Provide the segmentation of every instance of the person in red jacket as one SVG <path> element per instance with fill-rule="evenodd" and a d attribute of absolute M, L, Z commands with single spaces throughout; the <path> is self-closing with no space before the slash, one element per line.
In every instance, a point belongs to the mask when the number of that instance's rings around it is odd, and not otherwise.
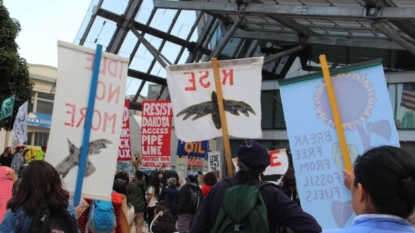
<path fill-rule="evenodd" d="M 203 179 L 204 186 L 203 184 L 201 191 L 202 191 L 202 196 L 205 197 L 208 193 L 212 187 L 213 186 L 217 183 L 217 179 L 216 175 L 212 172 L 208 172 L 204 177 L 204 181 Z"/>

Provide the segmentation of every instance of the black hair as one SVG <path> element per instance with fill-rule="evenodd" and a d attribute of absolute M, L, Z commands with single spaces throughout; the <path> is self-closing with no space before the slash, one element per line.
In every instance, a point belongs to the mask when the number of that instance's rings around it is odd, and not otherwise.
<path fill-rule="evenodd" d="M 115 174 L 114 179 L 115 180 L 120 179 L 126 182 L 126 185 L 128 185 L 129 181 L 129 177 L 127 172 L 121 171 L 119 171 Z"/>
<path fill-rule="evenodd" d="M 257 178 L 260 175 L 265 171 L 266 167 L 260 168 L 251 168 L 246 165 L 241 161 L 239 159 L 240 168 L 241 170 L 246 172 L 249 173 L 250 176 L 253 177 Z"/>
<path fill-rule="evenodd" d="M 413 211 L 415 204 L 415 155 L 409 153 L 399 148 L 391 146 L 383 146 L 371 149 L 357 158 L 354 164 L 355 179 L 353 185 L 361 184 L 369 195 L 373 206 L 372 212 L 379 214 L 385 214 L 398 216 L 402 218 L 407 218 Z"/>
<path fill-rule="evenodd" d="M 216 175 L 212 172 L 208 172 L 204 177 L 203 182 L 205 184 L 211 186 L 215 185 L 217 183 L 217 179 Z"/>
<path fill-rule="evenodd" d="M 127 185 L 125 181 L 118 179 L 114 181 L 113 185 L 113 189 L 115 192 L 123 194 L 127 196 Z"/>
<path fill-rule="evenodd" d="M 154 188 L 154 197 L 155 195 L 156 199 L 158 199 L 160 192 L 160 187 L 161 189 L 160 185 L 159 176 L 158 178 L 159 173 L 157 172 L 155 172 L 151 175 L 150 180 L 150 186 Z"/>

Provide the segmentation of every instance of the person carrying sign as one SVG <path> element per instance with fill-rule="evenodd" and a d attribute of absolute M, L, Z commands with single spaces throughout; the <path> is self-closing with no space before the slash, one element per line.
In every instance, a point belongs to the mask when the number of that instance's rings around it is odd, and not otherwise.
<path fill-rule="evenodd" d="M 357 216 L 354 220 L 354 226 L 334 231 L 332 233 L 382 233 L 391 232 L 398 233 L 402 232 L 411 233 L 415 233 L 415 228 L 404 218 L 408 218 L 414 209 L 415 205 L 415 155 L 406 152 L 399 148 L 391 146 L 380 146 L 372 149 L 357 157 L 354 163 L 354 176 L 351 172 L 344 171 L 345 177 L 344 185 L 351 190 L 352 200 L 352 207 Z"/>
<path fill-rule="evenodd" d="M 294 202 L 275 186 L 269 183 L 260 181 L 259 177 L 270 164 L 270 157 L 265 147 L 253 140 L 252 143 L 244 143 L 240 145 L 237 151 L 238 160 L 237 164 L 240 169 L 237 173 L 234 179 L 222 181 L 213 187 L 205 198 L 200 208 L 195 217 L 190 233 L 203 233 L 212 232 L 217 229 L 223 215 L 223 209 L 226 205 L 224 200 L 228 200 L 227 191 L 235 191 L 231 189 L 239 189 L 243 191 L 250 187 L 259 187 L 259 194 L 257 200 L 261 202 L 262 206 L 254 206 L 260 210 L 264 210 L 261 216 L 267 216 L 262 225 L 252 226 L 255 232 L 264 232 L 276 233 L 278 225 L 283 224 L 297 233 L 316 233 L 322 231 L 321 227 L 312 216 L 306 213 Z M 235 203 L 243 212 L 246 208 L 247 203 L 241 201 L 241 203 Z M 236 224 L 231 223 L 232 232 L 239 227 L 243 228 L 244 223 Z M 245 198 L 240 194 L 236 193 L 238 199 L 242 200 Z M 234 202 L 236 196 L 229 198 L 230 202 Z M 261 231 L 259 227 L 265 227 L 266 231 Z M 248 203 L 251 198 L 247 196 L 246 200 Z M 251 211 L 248 216 L 253 216 Z M 234 210 L 232 214 L 237 215 Z M 248 196 L 251 192 L 246 192 Z"/>

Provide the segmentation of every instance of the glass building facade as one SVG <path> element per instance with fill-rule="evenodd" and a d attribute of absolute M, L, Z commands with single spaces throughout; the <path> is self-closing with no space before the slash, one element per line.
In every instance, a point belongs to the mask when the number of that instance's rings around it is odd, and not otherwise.
<path fill-rule="evenodd" d="M 261 93 L 263 142 L 269 149 L 289 147 L 282 104 L 278 86 L 278 80 L 285 79 L 320 71 L 319 54 L 325 54 L 331 69 L 357 63 L 381 58 L 387 79 L 391 102 L 402 146 L 411 151 L 415 150 L 415 100 L 403 101 L 410 92 L 414 93 L 415 77 L 415 67 L 412 63 L 415 59 L 415 19 L 403 11 L 405 7 L 415 7 L 412 3 L 395 0 L 387 1 L 393 5 L 376 8 L 375 15 L 371 15 L 373 7 L 369 0 L 320 1 L 316 0 L 305 1 L 289 0 L 274 2 L 260 1 L 243 7 L 240 3 L 219 0 L 214 2 L 205 1 L 123 0 L 93 0 L 74 43 L 93 48 L 100 42 L 106 51 L 130 58 L 128 86 L 126 95 L 134 95 L 134 101 L 144 93 L 152 93 L 151 98 L 168 98 L 164 69 L 165 65 L 208 61 L 214 55 L 219 59 L 229 59 L 264 56 L 269 59 L 262 69 L 263 84 Z M 244 140 L 232 139 L 231 146 L 233 151 Z M 285 7 L 289 13 L 279 12 L 279 7 Z M 307 13 L 297 13 L 300 8 L 307 9 Z M 392 15 L 392 11 L 400 15 L 399 20 Z M 382 23 L 377 23 L 375 17 L 381 17 Z M 334 10 L 339 11 L 338 15 L 333 14 Z M 315 11 L 320 8 L 328 10 Z M 235 12 L 232 3 L 237 7 Z"/>

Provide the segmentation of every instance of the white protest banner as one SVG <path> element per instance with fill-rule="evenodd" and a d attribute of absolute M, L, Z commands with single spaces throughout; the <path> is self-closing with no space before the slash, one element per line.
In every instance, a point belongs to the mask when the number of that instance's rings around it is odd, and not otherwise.
<path fill-rule="evenodd" d="M 264 172 L 264 175 L 274 175 L 276 174 L 283 175 L 287 172 L 289 165 L 288 157 L 286 151 L 286 149 L 278 149 L 280 150 L 276 150 L 268 151 L 268 152 L 270 156 L 270 166 L 268 166 Z"/>
<path fill-rule="evenodd" d="M 63 179 L 67 188 L 72 194 L 75 190 L 79 159 L 84 129 L 86 109 L 90 88 L 95 50 L 63 42 L 58 42 L 58 75 L 50 135 L 48 145 L 46 160 L 54 166 Z M 128 65 L 128 60 L 110 53 L 103 53 L 101 62 L 91 130 L 87 164 L 85 169 L 82 193 L 82 197 L 104 200 L 111 200 L 111 194 L 113 183 L 113 172 L 116 168 L 123 116 L 126 80 Z"/>
<path fill-rule="evenodd" d="M 151 100 L 142 101 L 142 110 L 141 140 L 142 168 L 160 168 L 163 164 L 167 167 L 171 167 L 170 161 L 171 151 L 170 145 L 171 137 L 172 113 L 171 101 Z"/>
<path fill-rule="evenodd" d="M 220 152 L 218 151 L 208 152 L 208 171 L 215 171 L 219 170 L 220 172 L 221 168 L 220 157 Z"/>
<path fill-rule="evenodd" d="M 123 120 L 121 133 L 120 140 L 119 150 L 118 161 L 132 161 L 132 152 L 130 138 L 130 123 L 129 112 L 130 100 L 126 99 L 123 114 Z"/>
<path fill-rule="evenodd" d="M 179 139 L 186 141 L 197 141 L 206 140 L 222 136 L 221 125 L 213 72 L 212 63 L 204 63 L 177 65 L 166 67 L 167 79 L 174 112 L 175 131 Z M 262 136 L 261 123 L 261 107 L 260 103 L 261 85 L 261 75 L 263 62 L 263 58 L 250 58 L 225 61 L 219 61 L 220 78 L 223 91 L 224 107 L 226 113 L 229 135 L 236 137 L 251 138 L 259 138 Z"/>
<path fill-rule="evenodd" d="M 21 143 L 25 143 L 27 140 L 27 127 L 28 103 L 27 101 L 21 105 L 15 118 L 13 126 L 13 138 L 12 145 L 14 148 L 17 144 Z"/>

